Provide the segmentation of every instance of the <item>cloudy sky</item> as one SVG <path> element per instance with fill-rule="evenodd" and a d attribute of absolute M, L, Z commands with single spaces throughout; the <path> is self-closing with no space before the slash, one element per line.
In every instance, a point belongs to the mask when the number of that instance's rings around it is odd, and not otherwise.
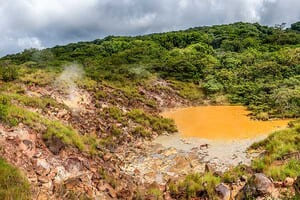
<path fill-rule="evenodd" d="M 300 0 L 0 0 L 0 56 L 21 51 L 28 47 L 41 48 L 50 47 L 59 44 L 64 44 L 77 41 L 98 39 L 108 35 L 135 35 L 148 33 L 182 29 L 197 26 L 230 23 L 239 21 L 252 22 L 259 22 L 266 25 L 272 25 L 284 22 L 289 24 L 300 20 Z"/>

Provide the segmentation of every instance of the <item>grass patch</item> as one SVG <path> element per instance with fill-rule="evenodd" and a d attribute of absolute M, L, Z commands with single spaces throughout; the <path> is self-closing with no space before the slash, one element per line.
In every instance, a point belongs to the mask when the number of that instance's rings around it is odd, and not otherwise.
<path fill-rule="evenodd" d="M 207 173 L 203 174 L 195 173 L 196 174 L 191 174 L 186 176 L 184 180 L 177 183 L 172 182 L 169 184 L 169 188 L 172 196 L 176 199 L 181 198 L 191 199 L 192 198 L 205 196 L 209 198 L 210 199 L 215 199 L 216 197 L 215 190 L 215 186 L 219 184 L 221 180 L 220 178 L 215 176 L 211 173 Z"/>
<path fill-rule="evenodd" d="M 117 184 L 117 180 L 112 176 L 111 176 L 106 172 L 104 168 L 99 168 L 98 172 L 101 178 L 103 179 L 107 182 L 114 188 L 116 188 Z"/>
<path fill-rule="evenodd" d="M 119 122 L 122 122 L 123 120 L 123 113 L 119 108 L 115 106 L 111 106 L 111 107 L 104 108 L 103 111 L 106 115 L 108 115 Z"/>
<path fill-rule="evenodd" d="M 1 93 L 0 95 L 3 96 L 4 96 L 10 100 L 14 100 L 25 106 L 26 106 L 43 109 L 47 106 L 49 105 L 53 107 L 63 107 L 63 106 L 57 103 L 54 99 L 45 97 L 40 98 L 36 97 L 32 97 L 15 93 Z"/>
<path fill-rule="evenodd" d="M 173 80 L 172 82 L 171 80 L 171 86 L 178 91 L 179 95 L 184 98 L 194 101 L 198 100 L 202 100 L 204 97 L 205 96 L 203 92 L 200 87 L 193 83 L 189 82 L 185 82 L 177 81 Z"/>
<path fill-rule="evenodd" d="M 54 120 L 50 120 L 41 116 L 37 113 L 32 112 L 20 107 L 10 104 L 9 100 L 5 97 L 1 97 L 0 104 L 0 119 L 14 127 L 21 122 L 37 131 L 41 131 L 44 133 L 43 137 L 45 140 L 49 140 L 54 136 L 62 141 L 64 143 L 76 147 L 81 150 L 84 150 L 85 148 L 82 137 L 79 133 L 70 126 L 65 125 L 58 121 Z"/>
<path fill-rule="evenodd" d="M 7 200 L 13 200 L 11 199 L 20 200 L 29 200 L 31 199 L 31 195 L 30 186 L 28 182 L 18 169 L 14 167 L 9 164 L 4 160 L 0 157 L 0 199 Z"/>
<path fill-rule="evenodd" d="M 296 121 L 292 123 L 289 129 L 278 131 L 274 133 L 264 140 L 260 142 L 253 144 L 250 149 L 254 149 L 262 151 L 265 151 L 264 156 L 260 158 L 255 159 L 252 163 L 253 169 L 259 172 L 262 172 L 273 178 L 275 180 L 283 180 L 287 177 L 295 177 L 300 175 L 300 163 L 299 159 L 295 159 L 291 157 L 286 156 L 300 151 L 299 141 L 300 142 L 300 123 Z"/>
<path fill-rule="evenodd" d="M 230 183 L 237 182 L 239 178 L 240 179 L 243 176 L 247 176 L 248 179 L 250 175 L 248 168 L 250 168 L 244 165 L 240 165 L 236 167 L 235 167 L 232 169 L 225 172 L 222 176 L 222 181 L 226 183 Z"/>
<path fill-rule="evenodd" d="M 22 77 L 21 75 L 19 79 L 23 82 L 23 83 L 44 86 L 51 84 L 54 82 L 56 77 L 56 73 L 53 72 L 40 69 L 32 69 L 26 68 L 24 67 L 20 73 L 22 73 Z"/>
<path fill-rule="evenodd" d="M 173 120 L 172 119 L 168 119 L 158 116 L 151 115 L 146 113 L 142 110 L 138 109 L 134 109 L 127 113 L 127 116 L 133 120 L 137 123 L 144 126 L 151 127 L 153 131 L 155 131 L 159 134 L 163 133 L 164 131 L 166 132 L 170 132 L 172 133 L 177 131 L 177 129 Z"/>
<path fill-rule="evenodd" d="M 150 132 L 145 129 L 145 128 L 141 126 L 137 126 L 137 128 L 136 126 L 132 132 L 134 136 L 135 135 L 136 135 L 144 137 L 148 137 L 152 134 Z"/>
<path fill-rule="evenodd" d="M 265 169 L 264 170 L 266 174 L 267 175 L 271 177 L 275 180 L 285 180 L 286 177 L 290 177 L 295 178 L 300 175 L 300 164 L 299 160 L 291 159 L 293 160 L 289 160 L 288 162 L 283 165 L 277 166 L 269 166 Z"/>
<path fill-rule="evenodd" d="M 156 200 L 162 200 L 163 199 L 163 195 L 161 191 L 157 188 L 150 188 L 147 193 Z"/>

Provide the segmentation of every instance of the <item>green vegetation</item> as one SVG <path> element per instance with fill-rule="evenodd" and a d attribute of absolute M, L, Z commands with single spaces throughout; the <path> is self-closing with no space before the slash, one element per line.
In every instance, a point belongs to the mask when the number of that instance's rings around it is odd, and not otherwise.
<path fill-rule="evenodd" d="M 30 200 L 31 198 L 31 194 L 30 187 L 28 182 L 23 176 L 20 171 L 16 168 L 7 163 L 6 161 L 1 158 L 0 159 L 0 199 L 7 200 L 15 199 L 18 200 Z"/>
<path fill-rule="evenodd" d="M 251 171 L 252 170 L 248 167 L 244 165 L 240 165 L 236 167 L 227 171 L 222 175 L 222 180 L 226 183 L 231 183 L 236 182 L 243 176 L 245 176 L 249 178 L 249 175 Z"/>
<path fill-rule="evenodd" d="M 172 82 L 172 86 L 178 91 L 180 96 L 186 99 L 188 99 L 192 101 L 200 100 L 204 98 L 204 96 L 203 92 L 200 87 L 195 84 L 187 82 L 182 82 L 173 80 Z"/>
<path fill-rule="evenodd" d="M 163 195 L 161 191 L 159 190 L 161 189 L 155 188 L 151 188 L 148 190 L 148 194 L 154 198 L 156 200 L 162 200 L 163 199 Z"/>
<path fill-rule="evenodd" d="M 106 180 L 113 188 L 116 188 L 117 184 L 117 180 L 112 176 L 109 175 L 105 170 L 106 169 L 100 168 L 99 167 L 98 173 L 102 179 Z"/>
<path fill-rule="evenodd" d="M 287 177 L 292 177 L 294 178 L 300 175 L 300 166 L 299 159 L 297 155 L 300 151 L 300 145 L 299 147 L 300 137 L 300 126 L 299 122 L 293 122 L 291 128 L 273 133 L 273 134 L 263 141 L 252 145 L 251 149 L 261 150 L 265 151 L 264 156 L 253 161 L 252 165 L 253 169 L 259 172 L 263 172 L 275 180 L 283 180 Z"/>
<path fill-rule="evenodd" d="M 98 146 L 110 147 L 117 145 L 115 138 L 121 138 L 123 129 L 129 123 L 133 123 L 129 130 L 131 134 L 137 137 L 149 137 L 152 133 L 175 132 L 176 128 L 173 121 L 157 115 L 158 108 L 156 100 L 147 97 L 144 93 L 151 92 L 171 94 L 173 90 L 182 98 L 198 104 L 208 101 L 217 104 L 225 103 L 240 104 L 247 106 L 252 112 L 255 118 L 263 120 L 274 118 L 300 118 L 300 22 L 296 22 L 288 29 L 273 27 L 262 26 L 256 23 L 238 23 L 208 27 L 197 27 L 182 31 L 154 34 L 132 37 L 116 37 L 112 36 L 89 42 L 81 42 L 42 50 L 30 49 L 18 54 L 6 56 L 0 59 L 0 120 L 12 126 L 16 125 L 21 122 L 37 131 L 41 131 L 46 141 L 57 138 L 65 144 L 93 154 L 98 154 Z M 114 125 L 109 127 L 108 134 L 103 138 L 93 135 L 82 136 L 73 128 L 58 121 L 53 121 L 42 116 L 37 112 L 28 111 L 27 107 L 43 109 L 48 106 L 60 108 L 59 104 L 49 97 L 38 98 L 27 96 L 22 85 L 43 87 L 53 83 L 57 74 L 61 72 L 67 63 L 77 63 L 83 67 L 86 77 L 76 82 L 79 86 L 91 92 L 97 100 L 106 102 L 109 106 L 98 114 Z M 300 175 L 299 153 L 300 131 L 299 123 L 295 122 L 290 129 L 278 131 L 263 141 L 255 144 L 250 148 L 264 152 L 264 156 L 254 160 L 250 168 L 239 166 L 227 172 L 221 177 L 217 177 L 210 173 L 189 175 L 183 181 L 170 183 L 170 189 L 174 198 L 192 198 L 198 196 L 205 196 L 211 199 L 215 197 L 214 188 L 220 181 L 233 182 L 243 175 L 249 176 L 249 171 L 264 172 L 275 180 L 283 180 L 287 177 L 295 177 Z M 115 187 L 115 182 L 105 172 L 100 170 L 101 177 Z M 148 192 L 157 199 L 161 199 L 161 193 L 155 188 Z M 122 107 L 127 108 L 128 112 L 123 111 Z M 103 85 L 107 90 L 100 90 Z M 148 111 L 153 108 L 153 112 Z"/>
<path fill-rule="evenodd" d="M 11 62 L 7 61 L 3 61 L 1 62 L 0 63 L 0 79 L 6 82 L 15 80 L 18 76 L 18 71 L 16 66 L 9 63 Z"/>
<path fill-rule="evenodd" d="M 220 182 L 220 178 L 215 176 L 211 173 L 207 173 L 203 174 L 195 173 L 197 174 L 191 174 L 185 177 L 186 178 L 182 181 L 177 183 L 171 182 L 169 185 L 170 191 L 172 196 L 177 199 L 191 199 L 191 198 L 199 196 L 201 193 L 201 196 L 205 196 L 210 199 L 216 199 L 215 188 Z"/>
<path fill-rule="evenodd" d="M 41 116 L 37 113 L 31 112 L 24 108 L 17 106 L 13 105 L 6 96 L 0 95 L 0 120 L 4 121 L 12 126 L 15 126 L 21 122 L 38 131 L 44 132 L 43 136 L 45 140 L 50 140 L 54 137 L 58 138 L 63 142 L 68 145 L 73 145 L 81 150 L 85 149 L 81 136 L 72 127 L 64 125 L 61 122 L 47 119 Z"/>
<path fill-rule="evenodd" d="M 291 29 L 284 30 L 276 27 L 268 27 L 257 24 L 241 23 L 208 27 L 199 27 L 181 31 L 133 37 L 108 37 L 90 42 L 82 42 L 41 50 L 30 49 L 18 54 L 3 57 L 0 62 L 18 66 L 26 66 L 26 71 L 32 71 L 20 80 L 29 83 L 44 84 L 48 82 L 49 76 L 45 75 L 44 71 L 58 72 L 63 65 L 68 62 L 77 62 L 83 66 L 88 77 L 97 82 L 105 82 L 118 87 L 126 98 L 143 101 L 147 101 L 136 91 L 136 86 L 145 84 L 144 80 L 156 77 L 173 81 L 174 88 L 178 90 L 180 95 L 191 100 L 202 100 L 204 94 L 207 98 L 211 98 L 217 103 L 228 102 L 243 104 L 249 107 L 259 118 L 286 117 L 300 117 L 300 91 L 299 86 L 300 62 L 299 58 L 300 46 L 299 22 L 293 24 Z M 98 96 L 103 98 L 104 93 L 99 92 Z M 153 106 L 153 101 L 148 103 Z"/>
<path fill-rule="evenodd" d="M 107 118 L 111 118 L 122 124 L 126 126 L 128 123 L 127 119 L 131 119 L 136 125 L 132 131 L 132 134 L 136 136 L 149 137 L 151 136 L 151 133 L 149 129 L 156 132 L 160 134 L 164 132 L 174 132 L 177 130 L 175 124 L 173 120 L 164 118 L 157 115 L 147 113 L 144 111 L 140 109 L 133 109 L 126 113 L 125 114 L 122 110 L 115 106 L 110 106 L 112 107 L 107 107 L 102 110 L 104 111 L 100 114 Z M 120 135 L 122 131 L 117 127 L 114 124 L 111 129 L 111 133 L 116 136 Z"/>
<path fill-rule="evenodd" d="M 133 133 L 135 135 L 141 136 L 144 137 L 148 137 L 152 134 L 150 132 L 145 129 L 145 128 L 141 126 L 138 126 L 134 128 Z"/>
<path fill-rule="evenodd" d="M 293 30 L 300 31 L 300 22 L 295 22 L 297 23 L 293 23 L 291 26 L 292 31 Z"/>
<path fill-rule="evenodd" d="M 150 115 L 146 113 L 142 110 L 138 109 L 134 109 L 127 113 L 127 115 L 128 117 L 135 121 L 135 122 L 144 126 L 150 127 L 159 134 L 163 133 L 164 131 L 169 132 L 176 132 L 177 129 L 173 120 L 164 118 L 159 116 Z"/>
<path fill-rule="evenodd" d="M 111 106 L 113 107 L 110 107 L 104 108 L 103 113 L 104 111 L 104 114 L 108 115 L 114 119 L 120 122 L 123 120 L 123 116 L 124 116 L 122 111 L 117 107 Z"/>

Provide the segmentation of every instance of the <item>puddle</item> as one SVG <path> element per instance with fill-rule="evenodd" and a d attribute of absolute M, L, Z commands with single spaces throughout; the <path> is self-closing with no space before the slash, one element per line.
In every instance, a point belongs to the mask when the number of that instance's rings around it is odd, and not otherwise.
<path fill-rule="evenodd" d="M 209 139 L 216 140 L 225 140 L 253 138 L 270 133 L 280 128 L 286 127 L 289 121 L 290 120 L 279 120 L 265 121 L 253 120 L 248 116 L 247 116 L 250 112 L 246 110 L 246 108 L 242 106 L 201 106 L 195 107 L 182 108 L 169 111 L 162 113 L 162 116 L 169 118 L 174 119 L 175 122 L 179 131 L 183 137 L 193 137 Z"/>
<path fill-rule="evenodd" d="M 162 113 L 163 116 L 174 119 L 179 131 L 179 133 L 168 136 L 160 136 L 153 141 L 159 144 L 166 148 L 174 148 L 186 152 L 197 152 L 201 160 L 214 165 L 215 169 L 220 171 L 224 171 L 230 167 L 235 166 L 241 163 L 250 165 L 251 159 L 246 151 L 249 146 L 254 143 L 262 140 L 267 137 L 270 133 L 283 128 L 287 126 L 289 120 L 278 120 L 266 121 L 252 120 L 248 115 L 251 113 L 242 106 L 200 106 L 198 107 L 192 107 L 176 109 Z"/>

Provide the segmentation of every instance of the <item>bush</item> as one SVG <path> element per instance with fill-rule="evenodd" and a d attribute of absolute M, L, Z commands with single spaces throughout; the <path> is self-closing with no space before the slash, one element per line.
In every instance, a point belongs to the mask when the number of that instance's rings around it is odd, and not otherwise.
<path fill-rule="evenodd" d="M 148 192 L 148 194 L 154 198 L 156 200 L 162 200 L 163 199 L 163 195 L 161 191 L 157 188 L 150 188 Z"/>
<path fill-rule="evenodd" d="M 141 126 L 137 126 L 139 127 L 135 127 L 132 133 L 135 135 L 138 135 L 144 137 L 149 137 L 151 133 Z"/>
<path fill-rule="evenodd" d="M 142 110 L 138 109 L 134 109 L 127 113 L 127 116 L 135 121 L 135 122 L 144 126 L 149 126 L 151 127 L 153 131 L 155 131 L 159 134 L 163 133 L 164 131 L 173 133 L 177 131 L 176 125 L 172 119 L 168 119 L 160 117 L 161 116 L 150 115 L 146 113 Z"/>
<path fill-rule="evenodd" d="M 215 192 L 215 188 L 220 182 L 220 178 L 215 176 L 211 173 L 207 173 L 203 174 L 195 173 L 196 174 L 191 174 L 187 176 L 186 176 L 184 180 L 178 183 L 170 183 L 170 191 L 172 196 L 176 198 L 178 194 L 179 195 L 184 194 L 184 196 L 188 199 L 196 197 L 205 197 L 210 199 L 214 199 L 216 195 Z M 202 194 L 203 196 L 199 196 L 199 194 Z"/>
<path fill-rule="evenodd" d="M 104 113 L 108 114 L 109 116 L 118 121 L 121 122 L 123 118 L 123 112 L 117 107 L 114 106 L 110 107 L 104 108 Z"/>
<path fill-rule="evenodd" d="M 1 66 L 0 64 L 0 76 L 3 81 L 7 82 L 12 81 L 16 79 L 17 79 L 18 75 L 17 67 L 12 65 L 7 65 Z"/>
<path fill-rule="evenodd" d="M 117 136 L 121 135 L 122 131 L 122 130 L 115 125 L 114 124 L 111 128 L 111 131 L 112 135 Z"/>
<path fill-rule="evenodd" d="M 0 95 L 0 120 L 1 120 L 5 121 L 7 118 L 8 114 L 8 110 L 7 105 L 9 102 L 9 100 L 5 97 Z"/>

